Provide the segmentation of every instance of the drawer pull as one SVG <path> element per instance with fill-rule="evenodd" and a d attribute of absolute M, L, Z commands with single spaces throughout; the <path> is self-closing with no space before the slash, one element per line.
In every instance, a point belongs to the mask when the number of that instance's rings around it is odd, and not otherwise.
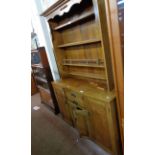
<path fill-rule="evenodd" d="M 73 100 L 73 104 L 79 105 L 78 104 L 78 102 L 74 101 Z"/>
<path fill-rule="evenodd" d="M 71 93 L 71 96 L 75 97 L 77 96 L 73 93 Z"/>
<path fill-rule="evenodd" d="M 78 107 L 75 109 L 80 110 L 84 110 Z"/>

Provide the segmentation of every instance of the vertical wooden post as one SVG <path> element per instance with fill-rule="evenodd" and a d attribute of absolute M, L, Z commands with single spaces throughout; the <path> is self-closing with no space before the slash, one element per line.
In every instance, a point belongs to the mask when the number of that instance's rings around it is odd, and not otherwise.
<path fill-rule="evenodd" d="M 121 136 L 122 146 L 124 146 L 124 107 L 124 85 L 123 64 L 121 46 L 120 34 L 118 17 L 117 2 L 116 0 L 105 0 L 106 10 L 108 26 L 108 30 L 110 41 L 111 54 L 112 58 L 112 62 L 114 77 L 115 88 L 116 94 L 117 104 L 117 108 L 119 120 L 120 132 Z"/>

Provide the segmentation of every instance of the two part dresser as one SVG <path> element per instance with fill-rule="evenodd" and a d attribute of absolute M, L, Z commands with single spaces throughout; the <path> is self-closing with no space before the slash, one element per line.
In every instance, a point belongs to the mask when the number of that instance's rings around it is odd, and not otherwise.
<path fill-rule="evenodd" d="M 54 90 L 63 119 L 78 130 L 81 136 L 87 137 L 101 146 L 113 155 L 121 155 L 121 146 L 118 122 L 116 104 L 114 85 L 112 66 L 109 43 L 109 36 L 107 28 L 107 24 L 105 9 L 105 0 L 59 0 L 40 15 L 43 16 L 47 19 L 51 32 L 52 41 L 54 48 L 54 52 L 61 79 L 52 83 Z"/>

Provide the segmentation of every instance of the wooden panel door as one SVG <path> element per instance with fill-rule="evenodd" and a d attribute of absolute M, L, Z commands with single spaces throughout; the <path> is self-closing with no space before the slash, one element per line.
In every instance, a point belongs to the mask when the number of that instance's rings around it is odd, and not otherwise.
<path fill-rule="evenodd" d="M 85 136 L 89 137 L 90 135 L 90 130 L 91 126 L 90 128 L 89 112 L 86 110 L 77 108 L 75 111 L 75 116 L 76 120 L 75 124 L 78 130 L 79 130 L 80 136 Z"/>
<path fill-rule="evenodd" d="M 79 106 L 68 100 L 69 101 L 67 101 L 70 106 L 70 111 L 72 118 L 74 127 L 77 128 L 80 134 L 80 136 L 85 136 L 89 137 L 90 129 L 89 114 L 87 110 L 80 108 Z"/>
<path fill-rule="evenodd" d="M 70 124 L 72 124 L 72 121 L 69 109 L 69 105 L 67 104 L 66 99 L 63 88 L 54 84 L 53 83 L 54 90 L 56 97 L 59 107 L 61 113 L 65 121 L 69 123 Z"/>
<path fill-rule="evenodd" d="M 114 110 L 113 104 L 109 103 L 105 103 L 102 101 L 91 98 L 84 97 L 84 101 L 87 106 L 88 110 L 90 114 L 89 118 L 91 123 L 90 134 L 91 132 L 91 138 L 96 141 L 96 143 L 100 144 L 103 148 L 114 155 L 120 155 L 120 147 L 117 145 L 119 144 L 118 139 L 118 132 L 116 122 L 115 120 L 116 116 Z"/>
<path fill-rule="evenodd" d="M 108 120 L 107 116 L 108 114 L 106 109 L 106 105 L 100 101 L 98 101 L 94 99 L 88 98 L 84 98 L 85 102 L 86 104 L 87 102 L 88 107 L 87 107 L 90 113 L 90 117 L 92 128 L 91 127 L 92 137 L 93 139 L 100 144 L 106 147 L 111 149 L 112 147 L 110 140 L 110 136 Z"/>

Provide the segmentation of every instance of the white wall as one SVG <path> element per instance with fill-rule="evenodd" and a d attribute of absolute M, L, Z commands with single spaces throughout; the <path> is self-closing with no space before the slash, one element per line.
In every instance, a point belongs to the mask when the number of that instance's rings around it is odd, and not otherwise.
<path fill-rule="evenodd" d="M 44 46 L 46 50 L 48 59 L 49 60 L 49 64 L 51 69 L 54 80 L 59 80 L 60 78 L 57 66 L 55 59 L 55 57 L 53 51 L 53 46 L 51 41 L 50 30 L 45 18 L 40 16 L 41 13 L 46 9 L 42 2 L 42 0 L 32 0 L 32 18 L 32 23 L 36 33 L 37 33 L 39 40 L 40 46 Z M 52 4 L 58 0 L 49 0 L 49 4 L 48 5 Z"/>
<path fill-rule="evenodd" d="M 59 0 L 38 0 L 40 1 L 42 6 L 42 10 L 45 10 L 51 5 L 58 1 Z"/>

